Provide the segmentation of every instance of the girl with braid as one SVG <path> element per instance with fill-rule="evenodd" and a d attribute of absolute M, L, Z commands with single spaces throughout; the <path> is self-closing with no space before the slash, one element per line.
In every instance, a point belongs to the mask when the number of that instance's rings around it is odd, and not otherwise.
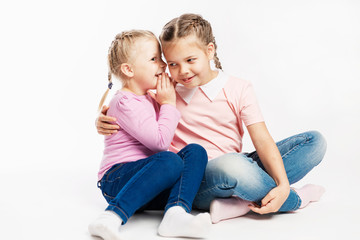
<path fill-rule="evenodd" d="M 167 23 L 163 28 L 160 39 L 171 77 L 177 82 L 176 89 L 177 95 L 176 106 L 182 115 L 175 133 L 170 150 L 176 152 L 191 142 L 199 144 L 205 148 L 208 154 L 209 162 L 205 170 L 205 174 L 193 204 L 195 208 L 209 210 L 213 224 L 225 219 L 242 216 L 251 210 L 260 214 L 279 212 L 291 212 L 304 207 L 313 201 L 318 201 L 325 191 L 322 186 L 309 184 L 299 189 L 290 188 L 290 184 L 297 182 L 322 161 L 326 150 L 326 142 L 323 136 L 317 131 L 304 132 L 275 143 L 267 129 L 257 101 L 252 84 L 245 80 L 230 76 L 222 71 L 222 67 L 216 53 L 217 47 L 210 23 L 199 15 L 193 14 L 184 14 Z M 107 118 L 105 106 L 97 121 L 97 129 L 100 134 L 111 134 L 117 127 L 106 123 L 112 118 Z M 256 151 L 249 153 L 242 153 L 242 139 L 244 132 L 243 124 L 246 127 Z M 212 69 L 210 65 L 212 59 L 217 69 Z"/>
<path fill-rule="evenodd" d="M 105 149 L 98 176 L 98 186 L 109 205 L 106 209 L 94 222 L 89 225 L 89 232 L 106 240 L 119 239 L 119 227 L 127 222 L 130 217 L 138 210 L 153 209 L 165 209 L 165 214 L 157 232 L 162 236 L 171 237 L 205 237 L 208 233 L 211 222 L 209 214 L 205 212 L 195 216 L 190 214 L 192 203 L 200 185 L 208 161 L 206 151 L 199 144 L 189 144 L 176 153 L 167 151 L 169 147 L 181 115 L 175 106 L 176 96 L 174 86 L 165 72 L 166 64 L 162 61 L 160 44 L 154 34 L 148 31 L 138 30 L 131 30 L 117 35 L 110 47 L 108 55 L 108 61 L 110 69 L 108 87 L 112 88 L 111 75 L 116 77 L 122 81 L 122 89 L 117 92 L 110 102 L 107 115 L 117 118 L 116 123 L 122 128 L 117 133 L 110 136 L 105 136 Z M 100 109 L 109 90 L 107 90 L 99 105 Z M 156 88 L 156 95 L 148 90 Z"/>

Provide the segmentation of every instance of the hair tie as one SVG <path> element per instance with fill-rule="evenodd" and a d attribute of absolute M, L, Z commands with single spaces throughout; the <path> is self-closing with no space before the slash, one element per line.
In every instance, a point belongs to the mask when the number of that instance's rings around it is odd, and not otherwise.
<path fill-rule="evenodd" d="M 108 87 L 110 90 L 112 88 L 113 84 L 112 82 L 109 82 Z"/>

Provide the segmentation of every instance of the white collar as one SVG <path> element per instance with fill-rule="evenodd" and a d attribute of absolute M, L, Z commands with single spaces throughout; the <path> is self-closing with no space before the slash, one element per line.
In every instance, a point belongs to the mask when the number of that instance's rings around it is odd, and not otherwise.
<path fill-rule="evenodd" d="M 187 88 L 183 85 L 179 83 L 176 86 L 176 90 L 178 93 L 187 104 L 189 104 L 193 96 L 198 89 L 198 88 L 202 88 L 201 89 L 210 101 L 213 101 L 227 82 L 227 76 L 224 72 L 220 71 L 218 71 L 218 76 L 206 84 L 199 87 L 195 87 L 190 89 Z"/>

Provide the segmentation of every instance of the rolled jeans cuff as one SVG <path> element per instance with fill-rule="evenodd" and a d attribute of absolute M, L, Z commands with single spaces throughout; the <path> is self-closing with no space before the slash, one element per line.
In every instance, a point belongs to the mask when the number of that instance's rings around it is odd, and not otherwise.
<path fill-rule="evenodd" d="M 176 206 L 180 206 L 184 208 L 187 213 L 190 213 L 191 212 L 191 208 L 185 204 L 185 203 L 181 201 L 176 201 L 178 202 L 168 203 L 165 208 L 165 212 L 170 208 Z"/>
<path fill-rule="evenodd" d="M 110 211 L 108 210 L 115 212 L 120 217 L 122 221 L 122 225 L 124 225 L 128 220 L 129 219 L 127 215 L 123 210 L 118 207 L 113 205 L 109 205 L 105 210 Z"/>

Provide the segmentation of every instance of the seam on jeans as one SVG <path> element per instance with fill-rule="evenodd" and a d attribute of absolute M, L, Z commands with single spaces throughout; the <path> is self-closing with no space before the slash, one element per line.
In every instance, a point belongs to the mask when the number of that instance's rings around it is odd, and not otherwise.
<path fill-rule="evenodd" d="M 308 139 L 306 135 L 304 134 L 299 134 L 292 137 L 287 138 L 289 139 L 285 139 L 281 145 L 282 145 L 290 141 L 295 137 L 301 137 L 307 139 Z"/>
<path fill-rule="evenodd" d="M 301 137 L 305 139 L 303 142 L 297 144 L 292 148 L 281 156 L 281 157 L 285 157 L 295 150 L 300 146 L 308 142 L 309 140 L 309 138 L 304 134 L 300 134 L 295 137 Z M 293 138 L 290 137 L 290 138 L 283 142 L 279 147 L 292 140 Z"/>
<path fill-rule="evenodd" d="M 114 182 L 119 180 L 119 179 L 123 177 L 117 177 L 112 180 L 110 181 L 106 181 L 109 183 L 114 183 Z"/>
<path fill-rule="evenodd" d="M 230 196 L 235 195 L 245 200 L 251 201 L 250 199 L 246 197 L 242 194 L 241 194 L 233 188 L 233 194 Z M 201 195 L 209 192 L 217 188 L 221 189 L 218 187 L 221 185 L 216 185 L 216 186 L 206 190 L 207 191 L 200 192 L 202 193 L 197 193 L 198 196 L 202 196 Z M 218 196 L 214 196 L 215 198 Z"/>
<path fill-rule="evenodd" d="M 304 139 L 304 141 L 300 143 L 299 143 L 294 146 L 287 152 L 280 156 L 283 158 L 285 157 L 298 148 L 298 147 L 303 145 L 304 144 L 305 144 L 311 140 L 307 137 L 307 135 L 305 134 L 299 134 L 295 136 L 296 138 L 300 137 Z M 283 145 L 284 145 L 288 142 L 294 139 L 295 138 L 291 137 L 285 140 L 278 146 L 276 147 L 278 148 Z M 255 150 L 254 154 L 258 156 L 257 152 Z"/>
<path fill-rule="evenodd" d="M 108 198 L 114 199 L 116 197 L 111 196 L 104 192 L 103 193 L 106 197 L 110 197 Z"/>
<path fill-rule="evenodd" d="M 188 210 L 190 213 L 191 209 L 185 202 L 181 201 L 180 201 Z"/>
<path fill-rule="evenodd" d="M 180 177 L 180 181 L 179 185 L 178 194 L 177 200 L 179 203 L 180 199 L 181 191 L 183 176 L 183 171 L 185 170 L 183 170 Z M 181 155 L 181 159 L 184 163 L 184 153 L 181 153 L 182 157 Z"/>
<path fill-rule="evenodd" d="M 180 201 L 181 189 L 183 177 L 183 173 L 182 172 L 180 179 L 179 189 L 178 193 L 179 191 L 177 201 Z"/>
<path fill-rule="evenodd" d="M 113 179 L 109 180 L 108 179 L 103 181 L 106 181 L 108 183 L 113 183 L 124 177 L 123 175 L 121 176 L 119 176 Z M 118 169 L 120 168 L 116 169 L 116 170 L 120 170 Z M 126 164 L 125 162 L 124 164 Z"/>
<path fill-rule="evenodd" d="M 114 182 L 119 180 L 119 179 L 123 178 L 123 175 L 110 180 L 108 179 L 108 174 L 109 176 L 112 172 L 113 173 L 118 170 L 126 164 L 131 163 L 135 163 L 133 162 L 125 162 L 121 163 L 118 163 L 119 166 L 116 167 L 108 173 L 106 173 L 107 177 L 105 180 L 104 178 L 104 182 L 110 183 L 114 183 Z M 149 161 L 143 166 L 145 166 L 151 161 Z M 133 170 L 131 169 L 136 168 L 134 167 L 130 169 L 127 170 Z M 137 161 L 144 160 L 145 160 L 145 159 L 141 159 Z"/>
<path fill-rule="evenodd" d="M 114 205 L 110 205 L 108 206 L 114 207 L 123 213 L 127 220 L 129 219 L 127 215 L 123 210 L 118 207 Z"/>
<path fill-rule="evenodd" d="M 233 188 L 233 194 L 230 196 L 229 197 L 233 196 L 234 195 L 235 195 L 245 200 L 250 201 L 254 201 L 252 200 L 247 197 L 244 196 L 246 195 L 241 194 Z M 197 193 L 197 196 L 200 196 L 204 194 L 208 193 L 217 188 L 220 189 L 220 185 L 217 184 L 217 185 L 200 193 Z M 219 196 L 213 196 L 216 198 Z"/>
<path fill-rule="evenodd" d="M 295 209 L 296 210 L 300 207 L 301 201 L 300 197 L 298 197 L 298 201 Z"/>
<path fill-rule="evenodd" d="M 287 157 L 287 155 L 288 155 L 297 149 L 301 146 L 309 142 L 309 138 L 305 137 L 304 136 L 305 140 L 305 141 L 302 142 L 297 144 L 292 148 L 281 156 L 283 158 Z M 291 140 L 289 139 L 288 141 L 284 142 L 284 144 L 289 141 Z"/>
<path fill-rule="evenodd" d="M 295 193 L 298 197 L 297 200 L 298 198 L 297 203 L 295 207 L 296 208 L 291 211 L 293 211 L 297 210 L 301 205 L 302 200 L 301 199 L 299 195 L 294 188 L 291 188 Z"/>
<path fill-rule="evenodd" d="M 214 190 L 215 189 L 217 189 L 224 190 L 220 188 L 221 185 L 220 184 L 216 184 L 215 186 L 204 191 L 196 193 L 198 194 L 196 195 L 200 195 L 206 193 L 207 193 Z"/>
<path fill-rule="evenodd" d="M 213 190 L 218 187 L 216 184 L 215 186 L 209 189 L 204 190 L 206 191 L 198 192 L 197 195 L 201 195 L 209 192 Z"/>
<path fill-rule="evenodd" d="M 118 166 L 117 166 L 106 174 L 107 175 L 105 180 L 108 181 L 109 175 L 113 173 L 123 166 L 125 164 L 123 163 L 119 163 Z M 109 182 L 111 182 L 110 180 Z"/>
<path fill-rule="evenodd" d="M 251 201 L 257 201 L 255 199 L 251 199 L 242 194 L 241 195 L 238 191 L 234 190 L 234 194 L 232 195 L 235 195 L 244 200 Z"/>

